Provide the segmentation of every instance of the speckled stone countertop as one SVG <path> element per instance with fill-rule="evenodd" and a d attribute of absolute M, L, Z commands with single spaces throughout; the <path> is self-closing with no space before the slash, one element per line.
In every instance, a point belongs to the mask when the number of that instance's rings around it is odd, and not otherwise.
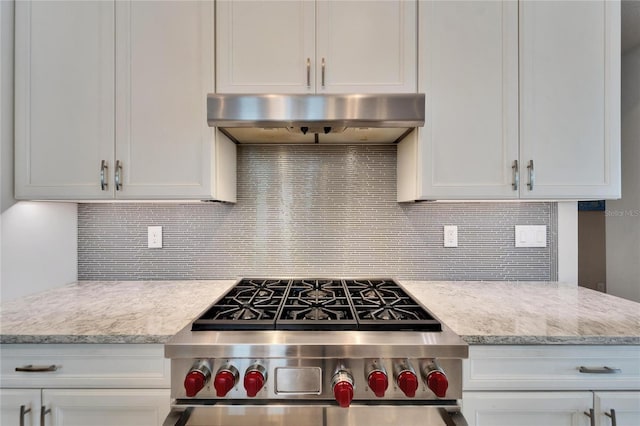
<path fill-rule="evenodd" d="M 234 280 L 220 281 L 137 281 L 79 282 L 26 297 L 0 305 L 0 343 L 164 343 L 199 314 L 233 284 Z"/>
<path fill-rule="evenodd" d="M 447 282 L 399 281 L 408 290 L 441 320 L 470 344 L 607 344 L 640 345 L 640 304 L 568 284 L 533 282 Z M 234 283 L 234 279 L 221 281 L 177 281 L 79 282 L 2 304 L 0 308 L 0 343 L 163 343 L 192 320 Z"/>
<path fill-rule="evenodd" d="M 634 302 L 569 284 L 549 282 L 426 282 L 400 281 L 404 286 L 436 316 L 470 344 L 609 344 L 640 345 L 640 303 Z"/>

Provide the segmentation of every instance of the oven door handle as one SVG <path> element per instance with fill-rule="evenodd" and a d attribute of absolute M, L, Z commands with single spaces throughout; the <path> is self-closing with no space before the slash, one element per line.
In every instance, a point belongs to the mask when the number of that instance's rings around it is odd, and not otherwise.
<path fill-rule="evenodd" d="M 174 406 L 162 425 L 164 426 L 187 426 L 194 409 L 205 409 L 215 407 L 210 405 L 208 406 L 190 406 L 182 408 L 178 408 Z M 438 414 L 445 426 L 469 426 L 463 415 L 460 411 L 460 407 L 456 406 L 446 407 L 434 407 L 424 406 L 419 409 L 429 408 L 438 410 Z M 330 425 L 336 423 L 326 423 L 326 415 L 318 417 L 324 425 Z M 313 408 L 319 408 L 324 411 L 328 408 L 338 408 L 333 406 L 328 407 L 317 406 Z M 350 410 L 347 408 L 339 408 L 339 410 Z M 437 424 L 441 424 L 439 420 Z"/>
<path fill-rule="evenodd" d="M 449 411 L 445 408 L 439 408 L 440 414 L 443 420 L 447 426 L 468 426 L 468 424 L 462 413 L 458 410 L 454 411 Z"/>
<path fill-rule="evenodd" d="M 185 426 L 189 419 L 194 408 L 192 407 L 188 407 L 184 410 L 179 411 L 175 410 L 171 410 L 171 411 L 163 423 L 163 426 Z"/>

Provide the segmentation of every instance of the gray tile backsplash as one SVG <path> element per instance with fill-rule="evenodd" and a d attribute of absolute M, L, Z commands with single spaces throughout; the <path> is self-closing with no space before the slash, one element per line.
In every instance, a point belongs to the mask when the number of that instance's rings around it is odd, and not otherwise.
<path fill-rule="evenodd" d="M 235 205 L 216 203 L 177 204 L 152 203 L 108 204 L 80 204 L 78 211 L 78 272 L 80 280 L 218 279 L 245 276 L 332 276 L 381 276 L 418 280 L 557 280 L 557 203 L 396 203 L 396 146 L 315 146 L 238 146 L 238 201 Z M 517 248 L 513 245 L 515 224 L 548 225 L 548 248 Z M 151 225 L 163 225 L 163 249 L 147 249 L 147 228 Z M 443 248 L 443 225 L 458 225 L 459 248 Z"/>

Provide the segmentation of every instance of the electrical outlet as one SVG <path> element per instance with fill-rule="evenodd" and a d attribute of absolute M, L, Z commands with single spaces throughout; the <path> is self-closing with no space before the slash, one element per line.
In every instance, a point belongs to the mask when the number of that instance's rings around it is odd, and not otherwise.
<path fill-rule="evenodd" d="M 515 247 L 547 247 L 546 225 L 529 225 L 525 226 L 519 225 L 515 225 Z"/>
<path fill-rule="evenodd" d="M 162 226 L 148 226 L 148 248 L 162 248 Z"/>
<path fill-rule="evenodd" d="M 444 225 L 444 247 L 458 247 L 458 231 L 457 226 L 453 225 Z"/>

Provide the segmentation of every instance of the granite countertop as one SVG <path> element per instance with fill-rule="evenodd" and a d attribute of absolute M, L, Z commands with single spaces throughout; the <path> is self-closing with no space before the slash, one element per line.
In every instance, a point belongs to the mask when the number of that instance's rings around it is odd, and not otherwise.
<path fill-rule="evenodd" d="M 218 281 L 95 281 L 77 282 L 0 305 L 0 343 L 164 343 L 205 309 L 227 289 L 234 284 L 234 280 Z"/>
<path fill-rule="evenodd" d="M 403 285 L 435 315 L 469 344 L 620 344 L 640 345 L 640 303 L 631 301 L 570 284 L 551 282 L 428 282 L 400 281 Z"/>
<path fill-rule="evenodd" d="M 401 281 L 399 282 L 443 322 L 470 344 L 609 344 L 640 345 L 640 304 L 572 285 L 550 282 L 447 282 Z M 227 289 L 234 284 L 235 280 L 216 281 L 172 281 L 78 282 L 2 304 L 0 308 L 0 343 L 163 343 L 197 316 Z"/>

